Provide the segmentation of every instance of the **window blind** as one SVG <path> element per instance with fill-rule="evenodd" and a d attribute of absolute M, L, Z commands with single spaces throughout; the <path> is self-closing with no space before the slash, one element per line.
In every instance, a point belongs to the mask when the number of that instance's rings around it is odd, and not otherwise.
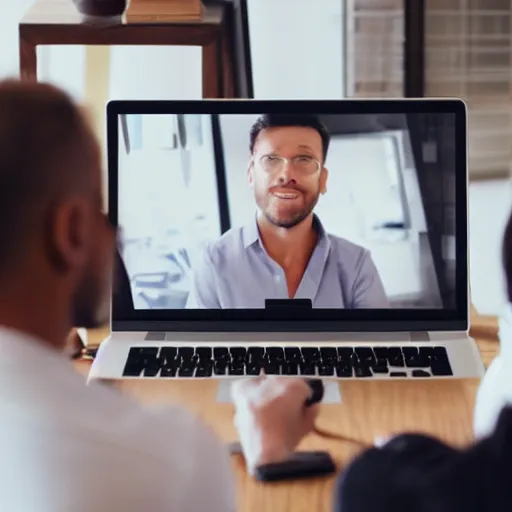
<path fill-rule="evenodd" d="M 511 168 L 512 149 L 512 2 L 508 0 L 425 0 L 425 95 L 431 97 L 458 97 L 467 101 L 469 116 L 469 138 L 468 142 L 470 177 L 476 179 L 508 176 Z M 403 96 L 404 0 L 348 0 L 346 15 L 346 87 L 348 96 L 368 98 Z"/>

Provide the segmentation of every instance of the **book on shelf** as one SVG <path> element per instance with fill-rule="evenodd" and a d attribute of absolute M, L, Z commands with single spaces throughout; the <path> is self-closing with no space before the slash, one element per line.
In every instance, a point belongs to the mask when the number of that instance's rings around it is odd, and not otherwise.
<path fill-rule="evenodd" d="M 202 11 L 201 0 L 130 0 L 130 3 L 125 13 L 125 21 L 128 23 L 162 23 L 176 21 L 195 21 L 201 19 Z"/>

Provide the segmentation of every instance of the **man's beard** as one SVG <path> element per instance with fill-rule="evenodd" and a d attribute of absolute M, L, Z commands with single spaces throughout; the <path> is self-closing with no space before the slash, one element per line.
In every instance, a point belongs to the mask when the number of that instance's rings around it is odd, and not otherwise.
<path fill-rule="evenodd" d="M 90 329 L 98 328 L 104 325 L 108 322 L 110 314 L 110 282 L 106 279 L 101 283 L 96 276 L 89 275 L 84 279 L 75 296 L 72 313 L 74 326 Z"/>
<path fill-rule="evenodd" d="M 261 201 L 257 199 L 258 206 L 265 217 L 269 222 L 277 227 L 288 229 L 291 229 L 298 225 L 310 215 L 314 209 L 319 199 L 319 193 L 317 193 L 304 207 L 290 215 L 286 216 L 286 218 L 279 218 L 271 213 L 271 209 L 268 204 L 263 207 L 262 208 Z"/>

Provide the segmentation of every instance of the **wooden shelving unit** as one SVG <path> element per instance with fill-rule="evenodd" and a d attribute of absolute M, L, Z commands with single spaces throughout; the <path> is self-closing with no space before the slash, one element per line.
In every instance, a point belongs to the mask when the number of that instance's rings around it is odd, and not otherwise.
<path fill-rule="evenodd" d="M 202 48 L 202 94 L 204 98 L 232 98 L 237 96 L 235 76 L 235 59 L 230 30 L 231 17 L 228 2 L 209 2 L 209 6 L 203 6 L 201 19 L 186 21 L 182 20 L 164 21 L 157 23 L 126 23 L 117 19 L 107 19 L 99 23 L 91 23 L 79 13 L 72 2 L 68 0 L 36 0 L 19 24 L 20 77 L 24 80 L 37 80 L 38 61 L 37 56 L 37 46 L 47 45 L 114 46 L 120 45 L 141 46 L 196 46 Z M 159 64 L 166 67 L 166 61 Z"/>

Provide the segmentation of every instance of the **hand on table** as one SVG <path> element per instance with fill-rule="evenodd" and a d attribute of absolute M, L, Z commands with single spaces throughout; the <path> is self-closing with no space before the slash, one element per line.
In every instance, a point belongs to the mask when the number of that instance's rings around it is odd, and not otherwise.
<path fill-rule="evenodd" d="M 237 429 L 245 458 L 248 471 L 252 476 L 257 466 L 270 463 L 281 462 L 289 458 L 293 453 L 303 437 L 313 430 L 318 411 L 318 404 L 305 408 L 305 403 L 311 394 L 311 389 L 303 379 L 273 376 L 264 376 L 257 378 L 252 378 L 236 381 L 232 385 L 232 397 L 235 407 L 235 425 Z"/>

